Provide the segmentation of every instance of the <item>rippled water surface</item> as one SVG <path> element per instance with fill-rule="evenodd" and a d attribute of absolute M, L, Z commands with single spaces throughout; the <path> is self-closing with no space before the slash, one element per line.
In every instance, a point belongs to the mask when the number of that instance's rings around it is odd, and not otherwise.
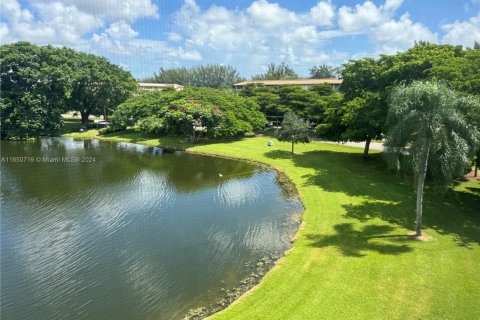
<path fill-rule="evenodd" d="M 93 141 L 77 141 L 67 138 L 47 138 L 32 142 L 1 142 L 1 319 L 181 319 L 188 309 L 212 303 L 220 297 L 220 289 L 234 286 L 250 271 L 244 265 L 266 255 L 281 253 L 286 249 L 296 226 L 290 222 L 293 214 L 302 210 L 298 200 L 287 197 L 276 181 L 275 173 L 243 162 L 176 152 L 165 154 L 161 148 L 149 148 L 134 144 Z M 23 162 L 16 162 L 13 157 L 27 157 Z"/>

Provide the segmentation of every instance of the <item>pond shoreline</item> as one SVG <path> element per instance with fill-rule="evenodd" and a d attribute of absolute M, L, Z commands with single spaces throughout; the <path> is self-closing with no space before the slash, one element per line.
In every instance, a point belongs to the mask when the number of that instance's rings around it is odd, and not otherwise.
<path fill-rule="evenodd" d="M 88 140 L 97 139 L 102 141 L 117 142 L 124 142 L 153 147 L 161 148 L 169 152 L 179 151 L 194 154 L 241 161 L 252 164 L 261 168 L 274 171 L 278 183 L 282 190 L 286 193 L 289 198 L 296 198 L 299 202 L 302 208 L 301 212 L 294 212 L 291 216 L 288 223 L 292 229 L 292 235 L 289 240 L 290 244 L 283 252 L 268 255 L 249 263 L 245 266 L 251 268 L 251 274 L 239 281 L 237 285 L 230 289 L 222 288 L 222 297 L 218 300 L 206 306 L 202 306 L 190 309 L 184 316 L 184 319 L 190 319 L 194 320 L 206 318 L 225 309 L 255 288 L 269 271 L 276 266 L 279 261 L 292 249 L 296 236 L 302 225 L 302 215 L 305 210 L 305 206 L 299 195 L 297 187 L 288 177 L 284 172 L 266 163 L 244 158 L 221 155 L 213 153 L 196 151 L 186 148 L 172 147 L 170 146 L 166 147 L 161 144 L 154 145 L 149 143 L 143 143 L 134 139 L 124 139 L 120 140 L 108 137 L 95 136 L 91 137 L 77 137 L 66 134 L 62 137 L 69 137 L 80 140 Z"/>

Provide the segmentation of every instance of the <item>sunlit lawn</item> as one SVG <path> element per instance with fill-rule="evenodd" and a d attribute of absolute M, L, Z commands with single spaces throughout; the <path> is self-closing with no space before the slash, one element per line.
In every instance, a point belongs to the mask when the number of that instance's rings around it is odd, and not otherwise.
<path fill-rule="evenodd" d="M 378 153 L 373 156 L 373 160 L 365 162 L 361 158 L 362 149 L 328 144 L 314 143 L 295 147 L 298 153 L 292 161 L 289 152 L 290 144 L 275 142 L 273 148 L 266 147 L 268 138 L 254 138 L 231 143 L 196 146 L 192 150 L 250 159 L 270 164 L 287 174 L 297 186 L 306 209 L 303 216 L 303 223 L 293 248 L 263 280 L 260 285 L 229 308 L 213 317 L 213 319 L 480 319 L 480 213 L 480 180 L 469 182 L 467 186 L 437 193 L 427 191 L 424 210 L 425 231 L 431 239 L 425 242 L 413 240 L 406 236 L 414 227 L 415 194 L 413 182 L 390 173 L 385 168 Z"/>
<path fill-rule="evenodd" d="M 379 154 L 373 154 L 370 162 L 361 159 L 362 149 L 331 144 L 317 143 L 296 146 L 296 156 L 292 159 L 289 154 L 290 144 L 274 141 L 274 147 L 267 147 L 268 137 L 261 137 L 193 146 L 188 151 L 214 154 L 253 160 L 269 164 L 286 174 L 296 185 L 306 209 L 303 215 L 303 222 L 293 247 L 264 278 L 260 284 L 227 309 L 213 316 L 213 319 L 480 319 L 480 180 L 471 181 L 454 189 L 433 192 L 433 188 L 427 188 L 424 207 L 424 219 L 425 233 L 431 238 L 426 242 L 414 240 L 405 235 L 414 229 L 415 192 L 413 182 L 386 171 Z M 131 131 L 109 135 L 111 140 L 131 141 L 153 145 L 181 146 L 188 147 L 186 143 L 170 138 L 147 137 Z"/>

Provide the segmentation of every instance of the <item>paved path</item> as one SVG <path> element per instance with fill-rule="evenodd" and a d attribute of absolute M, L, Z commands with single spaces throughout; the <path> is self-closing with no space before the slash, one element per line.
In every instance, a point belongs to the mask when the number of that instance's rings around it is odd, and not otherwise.
<path fill-rule="evenodd" d="M 334 142 L 330 141 L 319 140 L 319 141 L 329 143 L 336 144 L 340 144 L 348 146 L 363 148 L 365 147 L 365 142 L 350 142 L 350 141 L 342 143 L 338 142 Z M 372 141 L 369 148 L 372 150 L 377 150 L 382 151 L 383 149 L 383 143 L 375 142 Z"/>

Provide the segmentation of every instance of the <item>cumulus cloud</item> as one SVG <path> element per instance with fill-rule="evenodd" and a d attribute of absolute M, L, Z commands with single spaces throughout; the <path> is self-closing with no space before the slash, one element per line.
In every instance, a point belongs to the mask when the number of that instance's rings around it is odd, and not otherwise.
<path fill-rule="evenodd" d="M 8 25 L 4 23 L 0 23 L 0 43 L 10 42 L 11 40 L 9 36 L 9 30 Z"/>
<path fill-rule="evenodd" d="M 33 20 L 33 16 L 30 11 L 26 9 L 22 9 L 20 5 L 17 0 L 2 0 L 0 3 L 0 13 L 2 17 L 11 21 L 29 21 Z"/>
<path fill-rule="evenodd" d="M 447 24 L 442 25 L 442 29 L 447 33 L 442 37 L 442 42 L 457 45 L 462 45 L 468 47 L 473 47 L 475 41 L 480 42 L 480 12 L 478 15 L 471 18 L 465 21 L 457 21 L 453 23 Z"/>
<path fill-rule="evenodd" d="M 420 41 L 437 42 L 438 36 L 421 23 L 412 21 L 408 13 L 404 13 L 399 19 L 393 18 L 405 0 L 386 0 L 383 5 L 376 5 L 372 1 L 368 0 L 353 7 L 342 6 L 339 10 L 339 17 L 338 21 L 340 29 L 342 35 L 363 35 L 369 37 L 377 53 L 394 53 L 401 50 L 404 50 L 413 45 L 415 41 Z"/>
<path fill-rule="evenodd" d="M 131 28 L 131 26 L 124 21 L 120 21 L 118 22 L 112 23 L 108 29 L 106 30 L 106 34 L 108 34 L 111 38 L 116 39 L 130 39 L 135 38 L 138 34 L 138 32 L 137 32 Z"/>
<path fill-rule="evenodd" d="M 400 20 L 390 20 L 383 23 L 376 28 L 373 33 L 373 37 L 377 43 L 394 45 L 398 48 L 404 48 L 412 46 L 415 41 L 425 41 L 434 43 L 437 42 L 437 35 L 432 32 L 420 23 L 414 23 L 410 18 L 408 14 L 405 14 L 401 16 Z"/>
<path fill-rule="evenodd" d="M 198 61 L 203 57 L 196 49 L 183 46 L 172 46 L 163 41 L 138 38 L 139 32 L 133 29 L 132 24 L 140 18 L 158 18 L 158 8 L 149 0 L 66 0 L 62 1 L 54 0 L 31 0 L 29 9 L 23 8 L 18 0 L 1 0 L 0 5 L 1 18 L 7 22 L 0 24 L 0 36 L 3 43 L 22 40 L 40 44 L 67 45 L 74 48 L 110 57 L 117 61 L 122 61 L 118 57 L 133 56 L 138 61 L 131 60 L 132 64 L 136 64 L 139 60 L 152 61 L 187 60 Z M 181 36 L 177 34 L 177 41 L 182 40 Z"/>
<path fill-rule="evenodd" d="M 64 0 L 60 3 L 76 7 L 83 12 L 109 21 L 122 20 L 133 21 L 139 18 L 148 17 L 158 18 L 158 7 L 149 0 L 73 0 Z M 59 2 L 58 0 L 30 0 L 34 4 L 49 4 Z"/>
<path fill-rule="evenodd" d="M 308 57 L 313 60 L 318 57 L 317 61 L 323 61 L 324 53 L 321 49 L 321 45 L 335 34 L 331 32 L 335 15 L 335 8 L 330 1 L 319 1 L 316 5 L 304 12 L 293 12 L 281 6 L 277 3 L 264 0 L 256 0 L 243 10 L 226 8 L 214 5 L 202 10 L 194 0 L 185 0 L 183 6 L 175 15 L 176 28 L 188 44 L 211 57 L 216 56 L 222 59 L 225 64 L 232 61 L 224 61 L 230 57 L 235 57 L 237 63 L 262 65 L 274 61 L 285 61 L 294 65 L 303 61 L 305 52 L 308 52 Z"/>
<path fill-rule="evenodd" d="M 340 63 L 347 59 L 344 54 L 327 54 L 324 46 L 336 38 L 353 35 L 363 36 L 371 41 L 373 49 L 378 51 L 384 49 L 390 51 L 407 49 L 415 40 L 436 41 L 437 36 L 422 24 L 412 21 L 408 14 L 403 14 L 400 19 L 393 18 L 405 0 L 386 0 L 383 4 L 377 5 L 371 1 L 367 0 L 352 7 L 343 6 L 337 10 L 330 0 L 319 1 L 305 12 L 294 12 L 273 1 L 263 0 L 255 0 L 245 9 L 230 9 L 214 5 L 202 10 L 194 0 L 185 0 L 183 6 L 175 15 L 176 27 L 187 43 L 212 57 L 237 56 L 237 61 L 242 58 L 262 64 L 274 61 L 285 61 L 295 66 L 306 62 L 315 63 L 325 63 L 327 55 L 332 63 Z"/>
<path fill-rule="evenodd" d="M 354 8 L 343 6 L 339 9 L 339 25 L 342 30 L 349 31 L 361 31 L 367 28 L 375 25 L 385 20 L 384 12 L 371 1 L 367 1 L 362 4 L 357 4 Z"/>
<path fill-rule="evenodd" d="M 269 29 L 276 28 L 280 26 L 290 24 L 294 24 L 298 23 L 298 18 L 296 14 L 286 9 L 281 7 L 276 3 L 271 3 L 266 0 L 259 0 L 253 2 L 247 9 L 246 11 L 250 18 L 250 21 L 256 26 L 257 26 Z"/>
<path fill-rule="evenodd" d="M 333 24 L 333 20 L 335 16 L 335 9 L 331 2 L 332 1 L 320 1 L 315 6 L 310 9 L 309 14 L 306 18 L 310 20 L 314 25 L 321 26 L 329 26 Z"/>
<path fill-rule="evenodd" d="M 39 44 L 67 45 L 79 49 L 103 55 L 129 66 L 152 65 L 152 70 L 162 66 L 182 65 L 186 61 L 201 61 L 205 63 L 222 63 L 243 66 L 242 72 L 258 73 L 260 66 L 273 62 L 285 61 L 296 68 L 305 68 L 315 64 L 340 64 L 351 58 L 358 57 L 355 52 L 342 53 L 343 40 L 352 37 L 366 41 L 361 56 L 393 52 L 406 49 L 417 39 L 436 43 L 440 37 L 442 42 L 472 46 L 475 40 L 480 41 L 480 14 L 465 21 L 458 21 L 442 25 L 444 36 L 439 36 L 401 10 L 404 0 L 385 0 L 381 3 L 371 0 L 358 0 L 355 5 L 336 7 L 333 0 L 319 0 L 300 12 L 291 10 L 272 0 L 250 0 L 246 7 L 233 9 L 213 4 L 208 7 L 200 7 L 195 0 L 183 0 L 181 8 L 170 17 L 160 17 L 157 5 L 151 0 L 26 0 L 22 3 L 17 0 L 1 0 L 0 5 L 1 20 L 0 25 L 0 38 L 3 43 L 24 40 Z M 136 29 L 139 20 L 144 18 L 173 21 L 169 26 L 163 24 L 157 37 L 146 38 L 141 29 Z M 337 50 L 331 48 L 334 40 L 339 46 Z"/>

